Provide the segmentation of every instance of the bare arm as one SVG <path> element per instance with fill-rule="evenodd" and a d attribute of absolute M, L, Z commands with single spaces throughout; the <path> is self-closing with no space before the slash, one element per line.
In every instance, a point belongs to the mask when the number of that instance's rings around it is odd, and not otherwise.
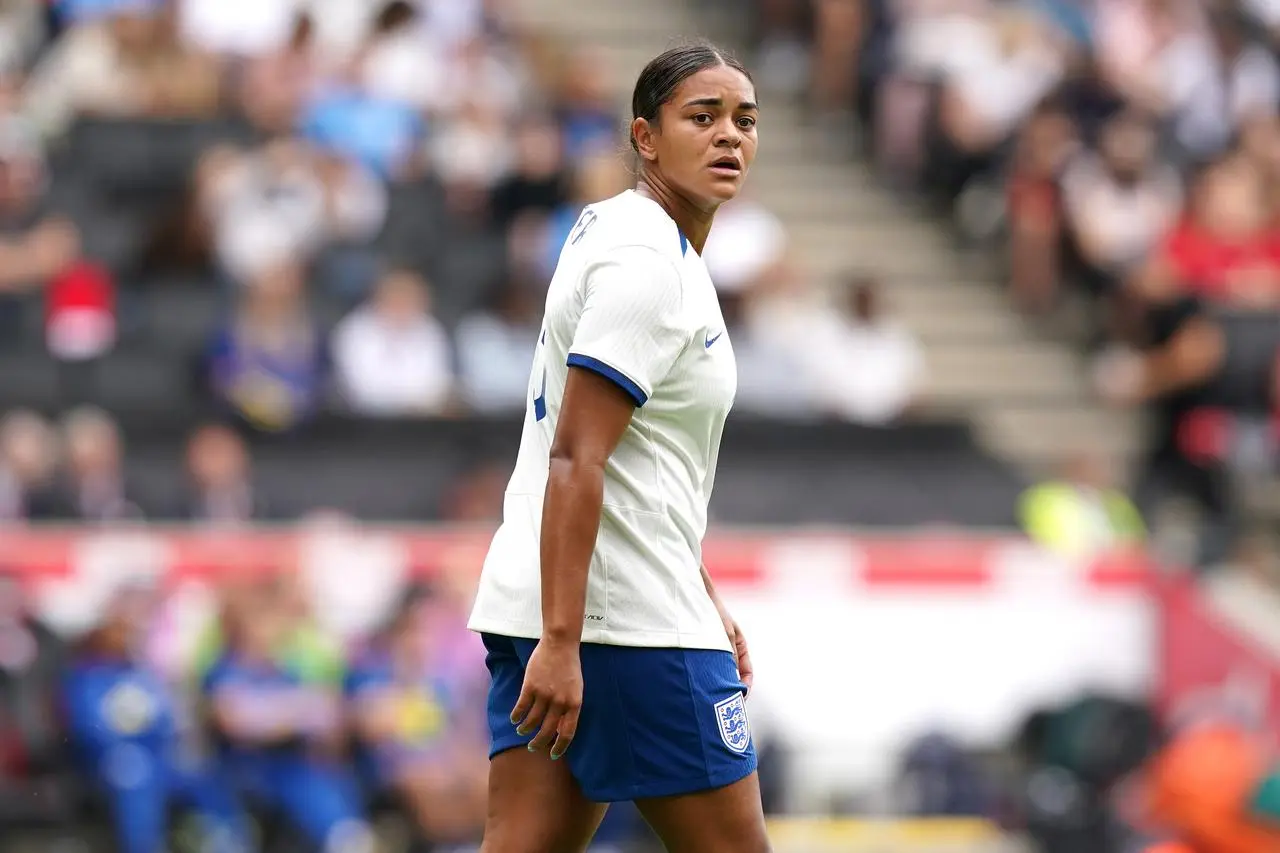
<path fill-rule="evenodd" d="M 544 639 L 577 643 L 581 639 L 589 568 L 599 527 L 603 500 L 605 466 L 632 417 L 636 403 L 613 382 L 587 369 L 569 368 L 558 425 L 550 453 L 550 464 L 542 517 L 540 562 Z"/>

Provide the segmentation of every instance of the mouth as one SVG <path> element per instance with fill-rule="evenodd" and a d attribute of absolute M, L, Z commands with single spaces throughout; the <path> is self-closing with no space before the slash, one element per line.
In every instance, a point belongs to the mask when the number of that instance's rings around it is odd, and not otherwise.
<path fill-rule="evenodd" d="M 728 177 L 739 177 L 742 173 L 742 167 L 741 163 L 736 157 L 726 156 L 713 161 L 708 168 L 714 173 Z"/>

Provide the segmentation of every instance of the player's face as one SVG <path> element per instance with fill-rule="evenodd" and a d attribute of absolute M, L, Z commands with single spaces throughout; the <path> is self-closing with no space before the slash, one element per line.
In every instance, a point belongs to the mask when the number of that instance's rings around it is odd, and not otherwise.
<path fill-rule="evenodd" d="M 736 196 L 756 155 L 758 114 L 754 85 L 740 72 L 725 65 L 704 69 L 686 79 L 663 107 L 659 131 L 653 138 L 657 163 L 665 178 L 679 191 L 694 201 L 714 207 Z"/>

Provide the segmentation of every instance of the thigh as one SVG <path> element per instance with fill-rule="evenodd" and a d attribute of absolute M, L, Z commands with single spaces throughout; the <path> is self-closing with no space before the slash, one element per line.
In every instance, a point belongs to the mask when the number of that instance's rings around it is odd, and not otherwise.
<path fill-rule="evenodd" d="M 586 850 L 608 806 L 589 801 L 583 794 L 565 761 L 552 761 L 545 753 L 531 753 L 523 748 L 512 748 L 491 758 L 489 780 L 488 807 L 481 853 L 579 853 Z"/>
<path fill-rule="evenodd" d="M 682 795 L 639 800 L 635 803 L 642 815 L 658 835 L 668 853 L 769 853 L 770 847 L 767 837 L 757 773 L 753 772 L 745 778 L 721 788 Z"/>
<path fill-rule="evenodd" d="M 488 702 L 488 720 L 491 740 L 487 810 L 482 853 L 575 853 L 585 850 L 604 814 L 605 806 L 587 800 L 572 774 L 568 760 L 554 762 L 544 753 L 532 754 L 524 747 L 532 737 L 518 735 L 508 716 L 519 698 L 526 664 L 535 642 L 492 635 L 483 635 L 491 681 Z"/>

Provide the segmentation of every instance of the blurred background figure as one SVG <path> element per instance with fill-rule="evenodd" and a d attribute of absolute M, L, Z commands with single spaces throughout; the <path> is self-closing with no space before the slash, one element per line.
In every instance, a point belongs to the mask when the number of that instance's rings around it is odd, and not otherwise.
<path fill-rule="evenodd" d="M 7 521 L 46 520 L 57 514 L 57 500 L 54 491 L 54 476 L 58 459 L 58 443 L 51 426 L 34 412 L 20 410 L 9 413 L 0 425 L 0 509 L 0 517 Z"/>
<path fill-rule="evenodd" d="M 454 385 L 451 346 L 445 328 L 431 313 L 430 290 L 420 276 L 409 270 L 392 270 L 381 278 L 369 302 L 344 319 L 335 330 L 333 340 L 333 363 L 342 396 L 353 411 L 368 416 L 389 416 L 413 414 L 441 414 L 449 408 L 454 394 Z"/>
<path fill-rule="evenodd" d="M 292 832 L 302 834 L 318 850 L 365 851 L 371 849 L 354 780 L 337 760 L 343 741 L 342 716 L 337 693 L 325 682 L 306 679 L 291 660 L 281 660 L 279 653 L 296 627 L 294 611 L 282 597 L 256 584 L 228 600 L 222 616 L 225 644 L 215 662 L 202 678 L 202 691 L 220 765 L 237 792 L 256 813 L 284 821 Z"/>
<path fill-rule="evenodd" d="M 130 485 L 126 482 L 123 441 L 117 425 L 107 413 L 98 409 L 82 408 L 67 414 L 62 425 L 67 467 L 61 510 L 63 517 L 94 523 L 106 523 L 140 519 L 143 512 L 131 498 Z"/>
<path fill-rule="evenodd" d="M 116 592 L 108 604 L 101 623 L 82 641 L 66 674 L 61 698 L 68 725 L 74 761 L 90 782 L 90 794 L 103 807 L 113 826 L 116 846 L 123 851 L 145 853 L 166 847 L 171 813 L 180 806 L 194 811 L 205 824 L 204 833 L 216 850 L 231 852 L 246 849 L 248 827 L 233 795 L 214 767 L 189 751 L 179 708 L 158 676 L 138 661 L 136 652 L 141 628 L 148 622 L 152 591 L 127 587 Z"/>
<path fill-rule="evenodd" d="M 1089 558 L 1126 548 L 1141 546 L 1145 539 L 1145 528 L 1140 513 L 1130 500 L 1114 486 L 1109 467 L 1104 461 L 1081 452 L 1064 470 L 1060 478 L 1036 485 L 1021 496 L 1020 508 L 1023 527 L 1028 536 L 1038 544 L 1063 556 Z"/>
<path fill-rule="evenodd" d="M 483 718 L 484 688 L 469 672 L 446 666 L 446 648 L 435 648 L 440 633 L 432 628 L 433 608 L 426 591 L 410 589 L 387 625 L 348 674 L 347 694 L 352 710 L 357 748 L 365 759 L 365 770 L 375 793 L 390 796 L 408 812 L 426 841 L 438 844 L 475 840 L 476 828 L 483 824 L 488 765 L 484 759 L 486 735 L 479 723 Z"/>
<path fill-rule="evenodd" d="M 175 509 L 175 517 L 185 520 L 217 525 L 236 525 L 269 518 L 269 511 L 253 483 L 251 457 L 244 441 L 238 433 L 226 426 L 212 424 L 198 428 L 191 436 L 187 446 L 187 483 L 185 495 Z"/>

